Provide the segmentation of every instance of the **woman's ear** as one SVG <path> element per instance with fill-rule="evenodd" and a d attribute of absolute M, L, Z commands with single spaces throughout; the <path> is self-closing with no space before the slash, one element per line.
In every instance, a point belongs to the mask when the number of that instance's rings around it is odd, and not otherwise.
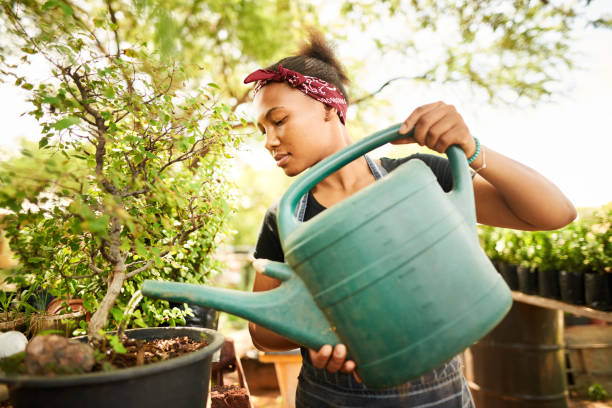
<path fill-rule="evenodd" d="M 332 107 L 326 106 L 325 107 L 325 121 L 329 121 L 333 116 L 331 115 L 336 113 L 336 109 Z"/>

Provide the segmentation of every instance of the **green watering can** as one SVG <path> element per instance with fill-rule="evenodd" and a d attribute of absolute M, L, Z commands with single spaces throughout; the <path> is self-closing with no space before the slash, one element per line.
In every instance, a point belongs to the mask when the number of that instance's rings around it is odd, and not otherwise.
<path fill-rule="evenodd" d="M 410 160 L 386 176 L 306 222 L 299 222 L 294 214 L 300 198 L 320 181 L 346 164 L 377 147 L 406 135 L 398 135 L 399 125 L 395 125 L 349 146 L 315 165 L 290 187 L 281 199 L 278 210 L 278 228 L 287 264 L 270 261 L 264 273 L 283 282 L 273 290 L 253 293 L 189 284 L 147 280 L 142 287 L 143 295 L 205 306 L 237 315 L 270 329 L 300 344 L 316 350 L 325 344 L 344 343 L 357 366 L 357 374 L 369 388 L 383 388 L 402 384 L 437 367 L 488 333 L 501 320 L 511 307 L 511 292 L 480 247 L 477 235 L 472 182 L 466 158 L 460 147 L 452 146 L 447 151 L 453 175 L 453 190 L 445 194 L 428 166 L 419 160 Z"/>

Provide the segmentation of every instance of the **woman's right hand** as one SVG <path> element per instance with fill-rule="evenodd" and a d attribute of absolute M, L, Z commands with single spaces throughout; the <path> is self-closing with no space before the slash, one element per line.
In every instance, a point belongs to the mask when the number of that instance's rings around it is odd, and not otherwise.
<path fill-rule="evenodd" d="M 355 362 L 351 360 L 346 360 L 347 352 L 345 344 L 338 344 L 334 347 L 328 344 L 323 346 L 317 351 L 309 349 L 310 358 L 314 367 L 318 369 L 325 369 L 331 373 L 335 373 L 339 371 L 346 374 L 353 374 L 355 378 L 358 382 L 361 382 L 355 371 Z"/>

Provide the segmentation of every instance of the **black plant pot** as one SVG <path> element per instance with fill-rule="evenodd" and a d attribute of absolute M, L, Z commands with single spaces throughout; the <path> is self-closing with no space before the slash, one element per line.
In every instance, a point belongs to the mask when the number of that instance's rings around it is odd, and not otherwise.
<path fill-rule="evenodd" d="M 500 272 L 503 278 L 508 285 L 511 290 L 518 290 L 518 280 L 517 269 L 516 265 L 505 263 L 500 263 Z"/>
<path fill-rule="evenodd" d="M 210 380 L 210 367 L 213 353 L 222 346 L 224 339 L 219 332 L 202 328 L 164 327 L 127 330 L 126 334 L 131 338 L 150 340 L 186 336 L 198 341 L 202 340 L 203 334 L 209 344 L 198 351 L 153 364 L 111 371 L 53 377 L 31 376 L 8 376 L 0 375 L 0 383 L 8 384 L 11 398 L 14 408 L 36 408 L 40 407 L 53 408 L 107 408 L 112 407 L 141 408 L 205 408 Z"/>
<path fill-rule="evenodd" d="M 193 313 L 193 316 L 187 316 L 185 319 L 185 323 L 184 327 L 200 327 L 217 330 L 218 325 L 219 313 L 217 310 L 210 308 L 193 304 L 187 304 Z M 175 307 L 182 308 L 183 303 L 175 302 L 169 302 L 170 307 Z M 166 326 L 165 324 L 161 326 Z"/>
<path fill-rule="evenodd" d="M 546 270 L 538 269 L 538 291 L 540 296 L 553 299 L 560 299 L 561 295 L 559 281 L 559 271 L 555 270 Z"/>
<path fill-rule="evenodd" d="M 531 295 L 538 293 L 538 276 L 537 272 L 525 267 L 519 266 L 517 269 L 519 291 Z"/>
<path fill-rule="evenodd" d="M 611 274 L 587 273 L 584 275 L 585 297 L 585 302 L 587 306 L 597 309 L 607 311 L 612 309 L 612 296 L 610 286 Z"/>
<path fill-rule="evenodd" d="M 565 302 L 578 305 L 582 305 L 585 303 L 584 290 L 584 274 L 577 272 L 571 272 L 563 270 L 564 271 L 560 271 L 559 282 L 560 285 L 561 299 Z"/>

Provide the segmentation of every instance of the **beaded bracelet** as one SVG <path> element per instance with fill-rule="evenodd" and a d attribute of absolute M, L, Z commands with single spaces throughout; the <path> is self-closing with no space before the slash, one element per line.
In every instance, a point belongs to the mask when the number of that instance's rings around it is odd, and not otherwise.
<path fill-rule="evenodd" d="M 474 140 L 476 144 L 476 150 L 474 154 L 467 160 L 468 165 L 472 163 L 478 156 L 480 154 L 481 146 L 479 141 L 478 138 L 474 137 Z"/>
<path fill-rule="evenodd" d="M 484 148 L 482 148 L 482 165 L 478 169 L 474 169 L 474 174 L 476 174 L 482 170 L 486 169 L 487 168 L 486 159 L 486 149 Z"/>

